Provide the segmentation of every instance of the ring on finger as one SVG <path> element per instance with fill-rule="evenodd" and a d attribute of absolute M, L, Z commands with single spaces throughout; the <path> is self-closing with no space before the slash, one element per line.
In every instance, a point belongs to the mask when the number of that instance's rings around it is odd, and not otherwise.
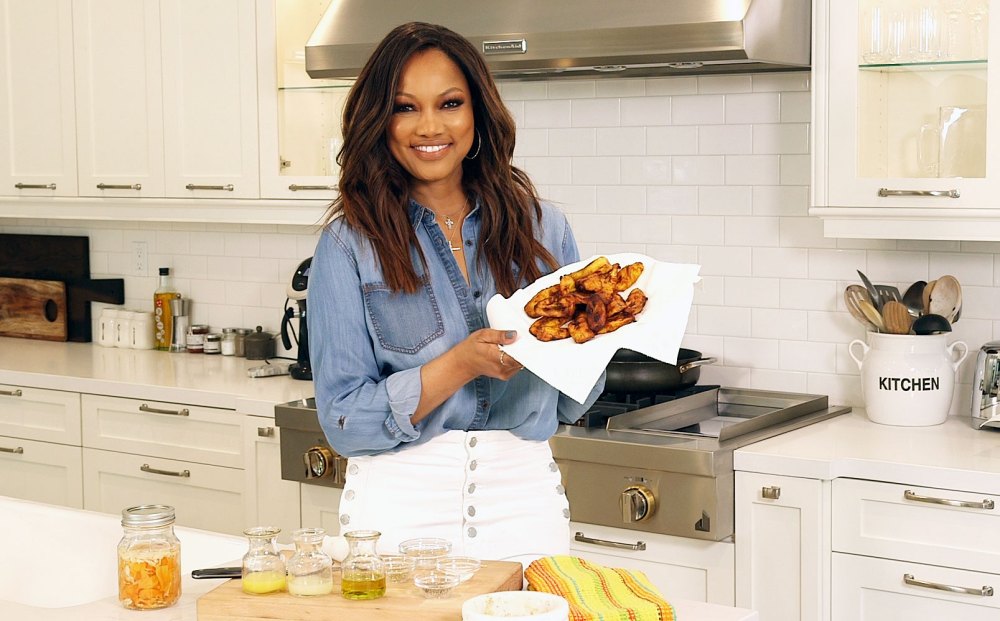
<path fill-rule="evenodd" d="M 506 366 L 505 358 L 506 356 L 505 352 L 501 349 L 500 352 L 499 362 L 501 366 Z"/>

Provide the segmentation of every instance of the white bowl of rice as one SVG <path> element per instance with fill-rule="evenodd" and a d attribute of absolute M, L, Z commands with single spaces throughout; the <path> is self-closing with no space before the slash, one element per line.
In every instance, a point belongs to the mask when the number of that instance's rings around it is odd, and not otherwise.
<path fill-rule="evenodd" d="M 462 617 L 463 621 L 551 621 L 567 621 L 569 614 L 569 606 L 564 598 L 546 593 L 531 591 L 505 591 L 480 595 L 466 600 L 462 607 Z"/>

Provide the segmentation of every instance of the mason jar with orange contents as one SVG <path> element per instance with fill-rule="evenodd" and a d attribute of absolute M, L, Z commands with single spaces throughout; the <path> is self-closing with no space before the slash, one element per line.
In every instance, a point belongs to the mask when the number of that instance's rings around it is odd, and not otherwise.
<path fill-rule="evenodd" d="M 142 505 L 122 510 L 123 537 L 117 546 L 119 598 L 122 605 L 128 609 L 144 610 L 168 607 L 177 602 L 181 593 L 180 544 L 174 533 L 175 508 L 165 505 Z"/>

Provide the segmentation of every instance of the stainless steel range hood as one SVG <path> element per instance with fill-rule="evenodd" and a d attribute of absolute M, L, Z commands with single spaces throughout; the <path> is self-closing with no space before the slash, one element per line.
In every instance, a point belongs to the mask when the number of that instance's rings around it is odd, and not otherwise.
<path fill-rule="evenodd" d="M 354 78 L 380 39 L 395 26 L 411 20 L 442 24 L 469 38 L 485 54 L 496 78 L 538 79 L 600 76 L 639 77 L 665 75 L 802 70 L 810 64 L 810 0 L 333 0 L 306 46 L 306 70 L 312 78 Z"/>

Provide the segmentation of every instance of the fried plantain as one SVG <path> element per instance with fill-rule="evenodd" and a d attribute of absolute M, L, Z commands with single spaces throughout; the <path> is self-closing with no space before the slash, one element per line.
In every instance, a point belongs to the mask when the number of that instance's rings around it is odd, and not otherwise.
<path fill-rule="evenodd" d="M 635 288 L 630 292 L 628 297 L 625 302 L 626 309 L 633 315 L 637 315 L 642 312 L 648 299 L 647 297 L 641 289 Z"/>
<path fill-rule="evenodd" d="M 594 338 L 595 332 L 589 328 L 587 320 L 587 314 L 584 312 L 578 312 L 573 319 L 568 325 L 569 336 L 578 344 L 586 342 Z"/>
<path fill-rule="evenodd" d="M 627 311 L 623 311 L 613 316 L 609 317 L 607 322 L 603 328 L 598 332 L 601 334 L 606 334 L 614 331 L 625 325 L 635 322 L 635 316 Z"/>
<path fill-rule="evenodd" d="M 595 259 L 583 268 L 567 275 L 573 280 L 577 282 L 585 278 L 594 273 L 610 270 L 611 264 L 607 257 L 601 256 Z"/>
<path fill-rule="evenodd" d="M 644 264 L 641 262 L 635 262 L 624 267 L 617 271 L 616 278 L 615 291 L 622 292 L 634 285 L 644 270 Z"/>
<path fill-rule="evenodd" d="M 535 294 L 525 305 L 524 309 L 526 314 L 530 317 L 534 318 L 542 316 L 538 311 L 538 307 L 543 304 L 550 303 L 558 297 L 559 293 L 559 285 L 554 285 L 541 290 Z"/>
<path fill-rule="evenodd" d="M 545 342 L 564 339 L 570 336 L 569 330 L 563 326 L 566 320 L 558 318 L 551 318 L 543 317 L 533 322 L 529 328 L 529 331 L 537 340 Z"/>
<path fill-rule="evenodd" d="M 585 310 L 585 315 L 589 329 L 596 333 L 603 328 L 607 321 L 608 316 L 607 311 L 607 306 L 602 298 L 598 294 L 593 294 L 588 300 Z"/>

